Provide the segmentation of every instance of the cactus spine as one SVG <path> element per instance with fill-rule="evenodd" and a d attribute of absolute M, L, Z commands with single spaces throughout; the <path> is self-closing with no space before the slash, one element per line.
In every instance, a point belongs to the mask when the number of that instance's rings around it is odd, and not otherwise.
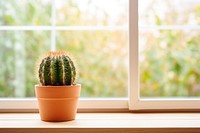
<path fill-rule="evenodd" d="M 41 85 L 46 86 L 50 85 L 52 86 L 56 86 L 71 85 L 75 84 L 76 74 L 76 69 L 73 62 L 69 56 L 64 52 L 60 51 L 55 51 L 57 52 L 49 52 L 48 56 L 43 59 L 42 60 L 39 67 L 39 80 L 41 84 Z"/>

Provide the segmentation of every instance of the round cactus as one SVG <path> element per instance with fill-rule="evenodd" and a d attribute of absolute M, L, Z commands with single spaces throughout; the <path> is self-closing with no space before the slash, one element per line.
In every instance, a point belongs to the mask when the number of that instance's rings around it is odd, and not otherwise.
<path fill-rule="evenodd" d="M 52 86 L 56 86 L 71 85 L 75 84 L 76 74 L 76 69 L 73 62 L 69 56 L 64 52 L 60 51 L 55 51 L 57 52 L 49 52 L 48 56 L 42 59 L 42 60 L 39 67 L 39 80 L 41 84 L 41 85 L 46 86 L 50 85 Z"/>

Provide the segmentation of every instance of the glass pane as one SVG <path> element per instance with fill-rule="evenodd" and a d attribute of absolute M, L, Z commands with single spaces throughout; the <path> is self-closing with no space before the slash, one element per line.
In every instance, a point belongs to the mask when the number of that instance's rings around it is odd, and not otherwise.
<path fill-rule="evenodd" d="M 128 0 L 56 0 L 56 7 L 57 15 L 56 13 L 57 19 L 57 25 L 79 25 L 83 26 L 87 25 L 91 26 L 92 25 L 100 25 L 104 26 L 109 25 L 128 25 L 128 9 L 129 5 L 128 4 Z"/>
<path fill-rule="evenodd" d="M 0 25 L 13 25 L 11 26 L 18 25 L 50 25 L 51 21 L 50 22 L 51 16 L 51 0 L 1 0 L 0 3 Z"/>
<path fill-rule="evenodd" d="M 0 63 L 0 97 L 33 97 L 34 95 L 34 85 L 37 84 L 37 73 L 36 75 L 37 67 L 36 62 L 40 56 L 50 50 L 49 48 L 50 42 L 50 32 L 38 31 L 0 31 Z"/>
<path fill-rule="evenodd" d="M 82 92 L 81 96 L 84 97 L 127 97 L 128 79 L 128 31 L 60 31 L 57 35 L 57 49 L 65 50 L 70 52 L 74 57 L 78 66 L 78 72 L 79 74 L 77 82 L 82 84 Z"/>
<path fill-rule="evenodd" d="M 140 25 L 199 25 L 200 23 L 200 1 L 198 0 L 139 0 L 139 13 Z"/>
<path fill-rule="evenodd" d="M 140 95 L 143 97 L 191 97 L 200 96 L 200 31 L 196 30 L 140 30 L 140 40 L 139 44 L 140 50 L 139 49 L 140 55 Z"/>

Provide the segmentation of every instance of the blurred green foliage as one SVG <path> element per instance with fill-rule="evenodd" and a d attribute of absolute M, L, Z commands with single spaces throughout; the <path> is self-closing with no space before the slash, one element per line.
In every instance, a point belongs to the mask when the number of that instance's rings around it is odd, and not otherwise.
<path fill-rule="evenodd" d="M 87 97 L 125 97 L 127 94 L 127 84 L 128 54 L 128 33 L 125 31 L 60 31 L 57 35 L 57 49 L 66 50 L 70 50 L 71 53 L 75 53 L 73 55 L 78 66 L 78 82 L 82 83 L 83 89 L 82 96 Z"/>
<path fill-rule="evenodd" d="M 71 53 L 75 58 L 79 73 L 78 81 L 76 82 L 82 84 L 82 88 L 81 97 L 127 97 L 127 88 L 128 56 L 128 31 L 102 31 L 78 30 L 76 31 L 56 31 L 56 50 L 65 50 Z M 0 31 L 0 61 L 2 62 L 0 65 L 0 97 L 34 97 L 34 85 L 38 83 L 37 78 L 37 62 L 38 58 L 50 50 L 51 38 L 51 31 Z M 18 0 L 9 0 L 4 2 L 0 1 L 0 25 L 14 26 L 23 25 L 35 25 L 39 26 L 51 24 L 51 0 L 25 0 L 22 2 Z M 94 14 L 87 18 L 88 12 L 80 12 L 79 6 L 72 0 L 60 0 L 56 6 L 56 23 L 59 25 L 77 25 L 75 26 L 84 25 L 96 25 L 98 21 L 102 24 L 108 24 L 104 23 L 109 19 L 107 17 L 99 18 L 91 18 Z M 128 22 L 124 19 L 116 22 L 118 24 Z M 88 6 L 92 4 L 89 0 L 88 1 Z M 123 12 L 122 15 L 124 17 Z"/>
<path fill-rule="evenodd" d="M 200 95 L 200 39 L 200 32 L 197 30 L 168 30 L 140 29 L 140 92 L 142 97 L 191 97 Z M 100 31 L 82 30 L 76 30 L 72 31 L 56 31 L 56 50 L 65 50 L 71 53 L 75 60 L 79 71 L 78 83 L 81 83 L 83 87 L 81 94 L 82 97 L 126 97 L 128 90 L 128 31 L 116 30 L 111 31 L 105 30 Z M 0 97 L 34 97 L 34 85 L 37 84 L 37 61 L 39 57 L 50 50 L 51 38 L 51 31 L 0 31 Z M 190 1 L 180 0 L 175 1 L 169 0 L 151 0 L 145 10 L 140 15 L 140 24 L 161 26 L 162 25 L 200 25 L 200 5 L 196 3 L 186 3 Z M 59 3 L 56 6 L 56 24 L 64 26 L 100 26 L 104 26 L 111 25 L 123 26 L 128 24 L 127 6 L 119 15 L 117 20 L 113 20 L 112 13 L 102 9 L 93 5 L 92 0 L 87 0 L 87 10 L 82 11 L 78 3 L 73 0 L 55 0 Z M 8 0 L 6 1 L 0 1 L 0 25 L 12 26 L 35 25 L 40 26 L 47 25 L 51 25 L 51 0 Z M 95 8 L 95 10 L 89 10 L 94 6 Z M 177 5 L 181 5 L 180 9 Z"/>
<path fill-rule="evenodd" d="M 143 97 L 191 97 L 200 95 L 200 34 L 199 30 L 195 29 L 191 30 L 192 29 L 187 29 L 179 30 L 168 29 L 166 30 L 155 30 L 151 29 L 145 30 L 144 29 L 140 31 L 140 72 L 140 92 Z M 200 23 L 199 15 L 200 11 L 200 7 L 199 3 L 181 0 L 176 1 L 168 0 L 162 1 L 162 5 L 159 0 L 152 0 L 149 7 L 144 12 L 140 14 L 140 22 L 144 24 L 154 25 L 161 26 L 161 25 L 168 26 L 184 25 L 188 25 L 188 27 L 192 27 Z"/>

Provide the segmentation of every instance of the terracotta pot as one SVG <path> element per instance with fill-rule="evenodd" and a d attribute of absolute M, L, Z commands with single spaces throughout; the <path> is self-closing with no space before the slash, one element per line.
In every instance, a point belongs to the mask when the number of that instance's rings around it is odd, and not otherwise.
<path fill-rule="evenodd" d="M 41 120 L 46 121 L 65 121 L 74 120 L 76 115 L 77 109 L 78 99 L 80 95 L 81 87 L 80 83 L 76 85 L 68 86 L 43 86 L 35 85 L 35 89 L 36 95 L 38 101 L 40 117 L 41 117 Z"/>

